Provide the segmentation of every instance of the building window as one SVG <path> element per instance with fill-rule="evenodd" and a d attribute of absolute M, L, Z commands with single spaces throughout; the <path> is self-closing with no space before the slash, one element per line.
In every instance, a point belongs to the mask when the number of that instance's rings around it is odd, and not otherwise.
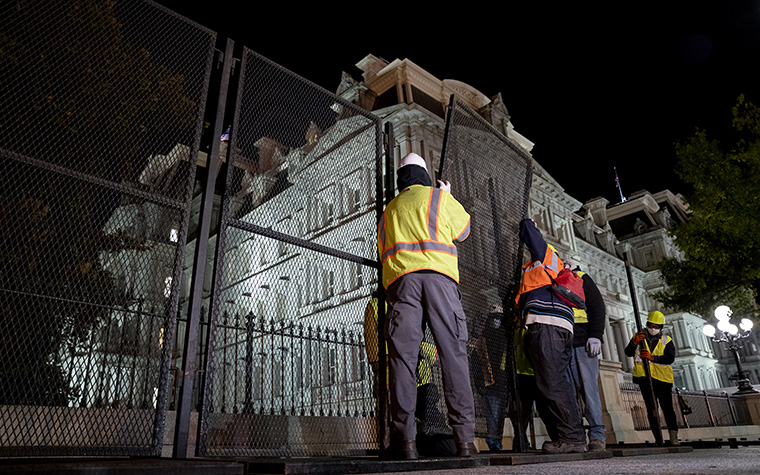
<path fill-rule="evenodd" d="M 282 361 L 275 360 L 273 367 L 273 380 L 272 382 L 273 396 L 278 398 L 282 396 Z"/>
<path fill-rule="evenodd" d="M 327 278 L 327 297 L 330 297 L 334 296 L 335 292 L 335 275 L 334 271 L 329 271 Z"/>
<path fill-rule="evenodd" d="M 655 265 L 654 260 L 653 253 L 650 251 L 644 252 L 645 264 L 648 267 L 652 267 Z"/>
<path fill-rule="evenodd" d="M 330 348 L 328 354 L 328 385 L 334 385 L 337 380 L 337 353 L 335 348 Z"/>
<path fill-rule="evenodd" d="M 303 359 L 297 356 L 293 360 L 294 366 L 293 370 L 294 390 L 299 392 L 302 388 L 303 384 Z"/>
<path fill-rule="evenodd" d="M 172 280 L 173 280 L 171 276 L 165 278 L 164 298 L 168 298 L 171 296 L 172 286 Z"/>

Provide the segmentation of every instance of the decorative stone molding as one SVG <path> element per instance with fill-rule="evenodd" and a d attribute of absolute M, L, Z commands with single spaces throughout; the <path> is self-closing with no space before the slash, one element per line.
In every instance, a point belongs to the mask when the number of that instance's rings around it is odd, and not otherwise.
<path fill-rule="evenodd" d="M 582 206 L 593 218 L 595 224 L 601 228 L 608 228 L 607 207 L 609 201 L 601 196 L 588 201 Z"/>

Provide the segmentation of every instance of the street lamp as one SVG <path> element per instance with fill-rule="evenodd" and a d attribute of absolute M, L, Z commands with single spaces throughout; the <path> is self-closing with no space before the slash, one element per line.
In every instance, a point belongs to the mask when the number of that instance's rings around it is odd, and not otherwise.
<path fill-rule="evenodd" d="M 742 348 L 741 340 L 748 337 L 753 326 L 753 322 L 749 318 L 744 318 L 740 321 L 739 326 L 731 322 L 732 311 L 728 306 L 722 305 L 715 309 L 714 315 L 718 323 L 714 326 L 708 322 L 703 328 L 703 333 L 714 342 L 718 343 L 723 342 L 728 344 L 727 349 L 733 353 L 734 358 L 738 373 L 738 389 L 736 394 L 758 393 L 750 383 L 748 378 L 742 369 L 738 350 Z"/>

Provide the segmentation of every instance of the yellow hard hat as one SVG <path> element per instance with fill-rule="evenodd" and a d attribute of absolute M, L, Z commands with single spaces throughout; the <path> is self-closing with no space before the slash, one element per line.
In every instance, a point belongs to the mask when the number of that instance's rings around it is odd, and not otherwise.
<path fill-rule="evenodd" d="M 649 314 L 649 316 L 647 322 L 649 322 L 660 325 L 664 325 L 665 321 L 663 312 L 658 311 L 654 311 Z"/>

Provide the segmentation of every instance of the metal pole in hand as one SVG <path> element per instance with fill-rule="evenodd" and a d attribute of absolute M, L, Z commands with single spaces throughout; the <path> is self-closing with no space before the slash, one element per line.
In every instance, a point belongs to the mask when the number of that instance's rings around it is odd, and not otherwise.
<path fill-rule="evenodd" d="M 651 429 L 658 443 L 663 441 L 659 420 L 658 404 L 654 392 L 648 359 L 642 358 L 643 367 L 648 383 L 651 400 L 653 401 L 652 409 L 649 412 L 649 420 Z M 642 332 L 642 326 L 641 321 L 631 269 L 627 250 L 623 255 L 629 286 L 630 294 L 634 313 L 637 332 Z M 641 349 L 646 348 L 645 341 L 639 343 Z"/>

